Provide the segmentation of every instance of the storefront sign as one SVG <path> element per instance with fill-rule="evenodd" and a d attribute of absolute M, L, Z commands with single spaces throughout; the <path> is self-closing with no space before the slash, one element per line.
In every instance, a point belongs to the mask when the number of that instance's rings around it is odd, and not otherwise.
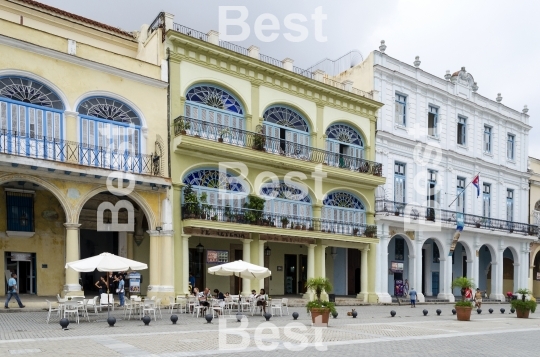
<path fill-rule="evenodd" d="M 315 239 L 309 238 L 300 237 L 284 236 L 279 236 L 263 235 L 265 236 L 261 236 L 261 239 L 268 241 L 286 243 L 303 244 L 307 245 L 308 244 L 314 244 L 316 243 Z"/>
<path fill-rule="evenodd" d="M 229 252 L 224 250 L 207 250 L 207 263 L 210 264 L 221 264 L 229 262 L 228 258 Z"/>
<path fill-rule="evenodd" d="M 131 272 L 128 277 L 129 277 L 129 292 L 132 293 L 140 293 L 141 274 L 139 273 Z"/>
<path fill-rule="evenodd" d="M 251 238 L 250 233 L 242 232 L 226 231 L 210 229 L 200 228 L 185 228 L 184 231 L 186 234 L 190 234 L 196 236 L 205 236 L 221 238 L 228 238 L 247 239 Z"/>
<path fill-rule="evenodd" d="M 392 272 L 403 272 L 404 267 L 404 263 L 403 262 L 399 262 L 393 261 L 391 263 L 391 268 Z"/>

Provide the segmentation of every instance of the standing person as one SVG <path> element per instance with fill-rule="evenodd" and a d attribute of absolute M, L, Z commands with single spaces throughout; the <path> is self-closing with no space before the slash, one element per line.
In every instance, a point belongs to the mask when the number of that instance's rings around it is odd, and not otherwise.
<path fill-rule="evenodd" d="M 125 288 L 125 284 L 122 273 L 120 274 L 117 279 L 118 281 L 118 293 L 120 302 L 119 307 L 123 307 L 124 306 Z"/>
<path fill-rule="evenodd" d="M 14 296 L 20 308 L 24 308 L 26 306 L 22 304 L 22 303 L 19 297 L 18 292 L 18 288 L 16 279 L 17 277 L 16 273 L 11 273 L 11 277 L 8 281 L 8 290 L 6 299 L 5 304 L 5 308 L 7 309 L 9 308 L 8 304 L 12 297 Z"/>
<path fill-rule="evenodd" d="M 112 272 L 109 272 L 108 281 L 109 284 L 108 289 L 110 294 L 112 294 L 116 291 L 115 287 L 115 283 L 117 278 Z"/>
<path fill-rule="evenodd" d="M 481 308 L 482 300 L 482 294 L 479 288 L 477 288 L 476 291 L 474 298 L 475 300 L 475 305 L 477 308 Z"/>
<path fill-rule="evenodd" d="M 469 288 L 466 288 L 465 295 L 466 302 L 467 301 L 471 301 L 472 297 L 472 290 L 469 286 Z"/>
<path fill-rule="evenodd" d="M 189 284 L 191 285 L 192 289 L 195 288 L 195 277 L 194 277 L 192 272 L 190 272 L 189 275 Z"/>
<path fill-rule="evenodd" d="M 101 294 L 103 294 L 106 287 L 106 282 L 104 277 L 100 277 L 96 282 L 95 285 L 98 289 L 99 295 L 101 299 Z"/>
<path fill-rule="evenodd" d="M 416 300 L 417 294 L 414 288 L 413 287 L 409 293 L 411 305 L 411 308 L 416 307 Z"/>
<path fill-rule="evenodd" d="M 408 279 L 405 279 L 405 281 L 403 285 L 403 296 L 406 297 L 408 296 L 409 290 L 409 284 Z"/>

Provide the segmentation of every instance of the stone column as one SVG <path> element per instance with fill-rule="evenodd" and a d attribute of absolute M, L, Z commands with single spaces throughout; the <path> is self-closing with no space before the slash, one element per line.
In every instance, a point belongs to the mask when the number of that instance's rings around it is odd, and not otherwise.
<path fill-rule="evenodd" d="M 424 302 L 425 298 L 422 289 L 422 274 L 423 270 L 422 261 L 422 251 L 424 240 L 420 236 L 420 232 L 417 231 L 415 237 L 416 238 L 414 242 L 415 250 L 415 258 L 416 256 L 415 263 L 415 279 L 414 286 L 410 286 L 410 288 L 415 288 L 417 295 L 417 302 Z"/>
<path fill-rule="evenodd" d="M 183 266 L 184 268 L 184 260 L 186 256 L 189 258 L 189 254 L 184 252 L 184 244 L 183 239 L 184 239 L 182 223 L 180 219 L 181 215 L 180 209 L 182 189 L 182 185 L 178 183 L 173 183 L 172 202 L 172 217 L 177 219 L 173 219 L 172 222 L 174 233 L 174 257 L 173 268 L 176 273 L 174 279 L 175 291 L 179 294 L 183 294 L 187 292 L 188 286 L 183 279 L 184 275 Z M 189 240 L 189 235 L 185 238 Z M 185 273 L 189 275 L 189 272 Z"/>
<path fill-rule="evenodd" d="M 175 273 L 174 268 L 174 256 L 173 231 L 161 231 L 159 237 L 160 251 L 160 269 L 161 273 L 160 282 L 161 283 L 160 290 L 166 297 L 173 295 L 175 291 L 174 286 L 174 277 Z"/>
<path fill-rule="evenodd" d="M 325 251 L 327 247 L 327 246 L 323 245 L 320 245 L 319 250 L 319 265 L 320 263 L 319 270 L 319 276 L 325 278 L 326 278 L 326 266 Z M 323 291 L 321 295 L 321 300 L 328 300 L 328 292 L 324 291 Z"/>
<path fill-rule="evenodd" d="M 79 250 L 79 228 L 82 224 L 74 223 L 65 223 L 64 225 L 66 229 L 66 263 L 76 261 L 80 259 Z M 82 288 L 79 282 L 79 273 L 69 267 L 66 271 L 66 278 L 64 287 L 64 291 L 66 291 L 66 295 L 77 295 L 82 292 Z"/>
<path fill-rule="evenodd" d="M 251 252 L 250 247 L 252 240 L 253 239 L 243 239 L 243 261 L 248 262 L 250 262 L 250 256 Z M 242 279 L 242 294 L 243 296 L 247 296 L 251 294 L 250 280 L 248 279 Z"/>
<path fill-rule="evenodd" d="M 365 248 L 361 250 L 361 259 L 360 282 L 360 292 L 361 293 L 357 294 L 357 298 L 362 298 L 364 302 L 367 302 L 368 298 L 368 280 L 369 276 L 368 271 L 368 250 L 369 249 Z"/>
<path fill-rule="evenodd" d="M 456 301 L 451 288 L 452 268 L 452 258 L 448 256 L 444 256 L 439 259 L 440 265 L 441 274 L 440 283 L 440 291 L 437 297 L 439 299 L 443 299 L 448 300 L 452 302 Z"/>
<path fill-rule="evenodd" d="M 180 274 L 181 287 L 176 287 L 178 292 L 179 290 L 183 294 L 188 294 L 189 292 L 188 288 L 189 284 L 189 241 L 190 235 L 182 235 L 182 244 L 181 267 Z"/>
<path fill-rule="evenodd" d="M 133 260 L 134 258 L 134 232 L 127 232 L 127 239 L 126 237 L 127 245 L 127 258 Z"/>
<path fill-rule="evenodd" d="M 315 277 L 315 250 L 316 244 L 309 244 L 308 246 L 307 267 L 307 278 L 308 280 Z M 311 299 L 313 295 L 312 291 L 308 290 L 303 296 L 303 298 Z"/>
<path fill-rule="evenodd" d="M 382 233 L 380 236 L 378 246 L 378 253 L 379 258 L 376 262 L 376 274 L 375 291 L 378 297 L 378 301 L 381 303 L 391 303 L 392 301 L 390 294 L 388 292 L 388 250 L 389 238 L 387 234 L 383 233 L 383 226 L 378 226 L 377 230 Z M 371 246 L 374 244 L 370 244 L 370 248 Z"/>
<path fill-rule="evenodd" d="M 368 302 L 375 303 L 379 302 L 378 296 L 375 291 L 376 281 L 376 274 L 369 274 L 370 271 L 375 271 L 378 255 L 378 244 L 371 243 L 373 244 L 369 244 L 369 250 L 367 254 L 368 277 L 367 282 L 367 294 Z"/>
<path fill-rule="evenodd" d="M 159 290 L 160 286 L 160 276 L 161 272 L 160 267 L 160 254 L 161 252 L 159 238 L 159 232 L 155 231 L 147 231 L 150 237 L 149 258 L 149 262 L 148 266 L 149 270 L 149 283 L 147 295 L 150 297 L 156 295 Z"/>
<path fill-rule="evenodd" d="M 265 245 L 263 244 L 267 243 L 263 240 L 259 240 L 258 252 L 259 264 L 260 266 L 264 266 L 264 257 L 265 259 L 264 253 Z M 259 290 L 262 289 L 264 289 L 264 279 L 260 279 L 259 282 Z"/>
<path fill-rule="evenodd" d="M 491 276 L 491 293 L 490 298 L 496 300 L 505 301 L 505 296 L 503 290 L 503 258 L 504 246 L 499 246 L 495 251 L 496 256 L 493 262 L 493 257 L 492 256 Z"/>

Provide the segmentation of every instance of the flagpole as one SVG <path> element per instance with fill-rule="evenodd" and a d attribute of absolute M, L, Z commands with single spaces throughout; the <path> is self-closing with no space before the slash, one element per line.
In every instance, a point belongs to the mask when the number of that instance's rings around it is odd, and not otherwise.
<path fill-rule="evenodd" d="M 461 194 L 465 192 L 466 188 L 472 183 L 477 176 L 479 176 L 480 172 L 478 172 L 473 178 L 465 187 L 456 197 L 449 205 L 448 207 L 449 207 L 458 199 Z"/>

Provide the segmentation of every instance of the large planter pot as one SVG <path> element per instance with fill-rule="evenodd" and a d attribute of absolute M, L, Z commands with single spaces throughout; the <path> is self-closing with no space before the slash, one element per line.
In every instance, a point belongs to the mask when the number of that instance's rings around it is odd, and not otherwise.
<path fill-rule="evenodd" d="M 311 311 L 312 321 L 314 326 L 325 327 L 329 326 L 328 325 L 329 318 L 330 314 L 330 309 L 324 308 L 312 308 Z"/>
<path fill-rule="evenodd" d="M 518 309 L 517 308 L 516 313 L 517 318 L 529 318 L 529 316 L 530 310 L 522 310 Z"/>
<path fill-rule="evenodd" d="M 455 308 L 457 312 L 457 320 L 460 321 L 470 321 L 471 311 L 472 313 L 472 307 L 470 307 L 456 306 Z"/>

